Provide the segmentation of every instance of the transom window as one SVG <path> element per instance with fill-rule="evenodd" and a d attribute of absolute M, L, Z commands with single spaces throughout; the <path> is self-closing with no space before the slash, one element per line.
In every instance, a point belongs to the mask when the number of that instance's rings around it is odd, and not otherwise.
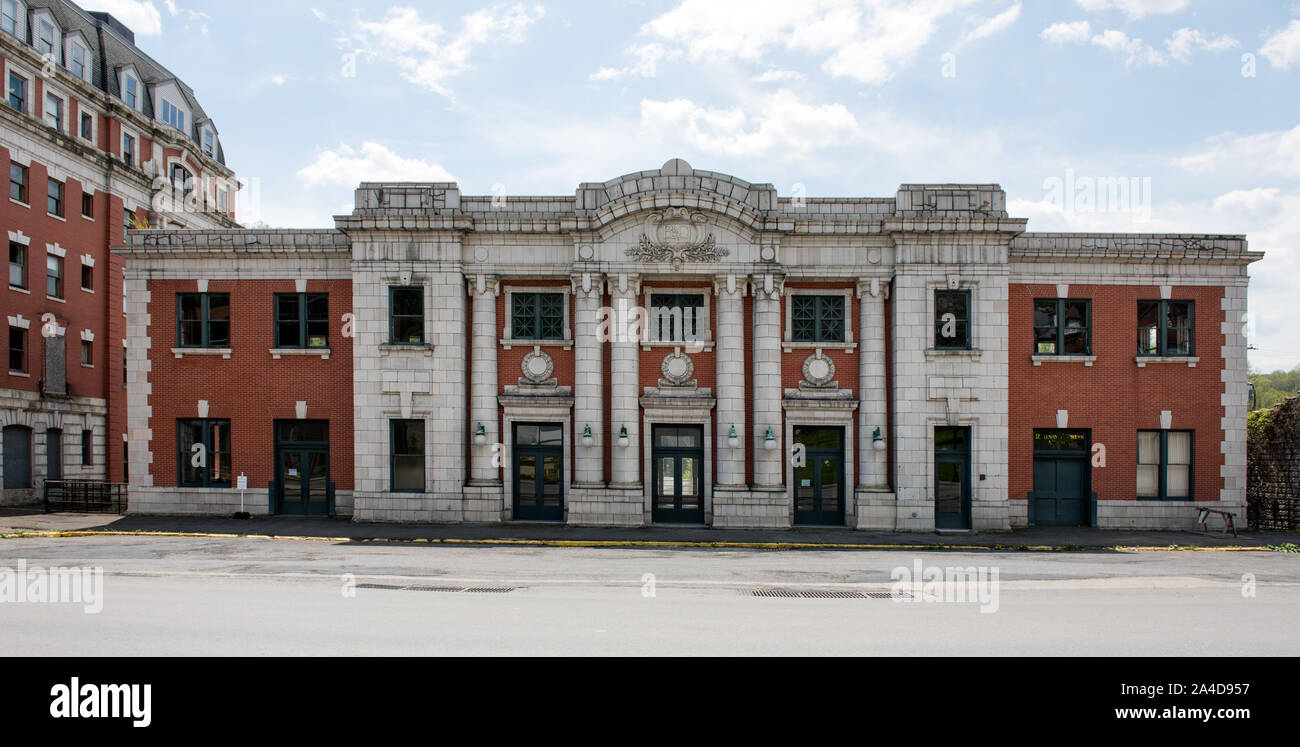
<path fill-rule="evenodd" d="M 418 345 L 424 343 L 424 314 L 423 303 L 424 291 L 423 287 L 390 287 L 390 343 L 399 345 L 406 344 Z"/>
<path fill-rule="evenodd" d="M 1189 431 L 1139 431 L 1138 437 L 1137 494 L 1140 498 L 1170 500 L 1187 500 L 1192 498 L 1193 433 Z"/>
<path fill-rule="evenodd" d="M 179 483 L 181 487 L 230 488 L 232 483 L 231 452 L 231 432 L 229 420 L 204 419 L 178 420 L 178 449 Z"/>
<path fill-rule="evenodd" d="M 275 294 L 276 319 L 275 342 L 277 348 L 328 348 L 329 314 L 328 294 L 307 294 Z"/>
<path fill-rule="evenodd" d="M 9 245 L 9 263 L 8 284 L 12 287 L 27 289 L 27 246 L 11 241 Z"/>
<path fill-rule="evenodd" d="M 1194 301 L 1138 301 L 1138 354 L 1142 356 L 1173 357 L 1194 356 Z"/>
<path fill-rule="evenodd" d="M 966 350 L 971 349 L 970 319 L 971 305 L 971 293 L 967 290 L 935 290 L 935 349 Z"/>
<path fill-rule="evenodd" d="M 564 293 L 528 293 L 512 292 L 511 330 L 512 338 L 517 339 L 555 340 L 564 339 Z"/>
<path fill-rule="evenodd" d="M 703 294 L 673 294 L 655 293 L 651 295 L 650 310 L 650 329 L 654 340 L 666 342 L 699 341 L 703 339 L 702 330 L 707 329 L 708 320 L 700 321 L 705 315 L 705 302 Z"/>
<path fill-rule="evenodd" d="M 391 462 L 390 467 L 392 491 L 422 493 L 425 489 L 425 440 L 423 420 L 391 420 L 390 444 Z"/>
<path fill-rule="evenodd" d="M 10 198 L 19 202 L 26 204 L 28 201 L 28 169 L 22 165 L 11 163 L 10 170 Z"/>
<path fill-rule="evenodd" d="M 188 293 L 177 295 L 177 346 L 183 348 L 228 348 L 231 342 L 230 333 L 231 309 L 229 293 Z"/>
<path fill-rule="evenodd" d="M 1091 305 L 1089 300 L 1041 299 L 1034 301 L 1034 354 L 1039 355 L 1091 355 Z"/>
<path fill-rule="evenodd" d="M 8 97 L 9 105 L 15 110 L 23 113 L 27 113 L 28 91 L 28 83 L 27 79 L 15 73 L 11 72 L 9 76 L 8 93 Z"/>
<path fill-rule="evenodd" d="M 791 299 L 791 333 L 793 342 L 824 342 L 841 343 L 845 341 L 845 297 L 841 295 L 793 295 Z"/>

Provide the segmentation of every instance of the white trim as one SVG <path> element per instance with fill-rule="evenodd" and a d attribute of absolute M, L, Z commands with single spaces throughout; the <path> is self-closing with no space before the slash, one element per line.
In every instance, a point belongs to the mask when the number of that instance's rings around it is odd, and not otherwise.
<path fill-rule="evenodd" d="M 21 230 L 15 231 L 8 231 L 9 241 L 21 244 L 25 246 L 30 246 L 32 239 L 24 234 Z"/>
<path fill-rule="evenodd" d="M 42 112 L 42 121 L 47 125 L 66 135 L 75 135 L 75 131 L 71 127 L 71 98 L 69 94 L 62 93 L 47 79 L 43 87 Z M 62 105 L 63 127 L 57 127 L 50 120 L 49 114 L 46 110 L 46 104 L 51 96 L 61 101 Z"/>
<path fill-rule="evenodd" d="M 81 333 L 81 340 L 87 342 L 93 342 L 95 339 L 95 335 L 93 331 L 89 329 L 84 329 Z"/>
<path fill-rule="evenodd" d="M 8 100 L 10 76 L 15 74 L 25 79 L 27 83 L 26 94 L 26 108 L 22 113 L 32 117 L 34 110 L 33 99 L 35 92 L 35 74 L 31 72 L 25 67 L 15 64 L 12 60 L 6 59 L 4 84 L 5 106 L 9 106 Z M 26 161 L 18 161 L 24 165 L 30 167 L 31 157 L 26 155 Z M 18 160 L 17 154 L 13 154 L 10 160 Z"/>
<path fill-rule="evenodd" d="M 119 93 L 118 98 L 124 105 L 138 113 L 143 113 L 141 102 L 146 93 L 144 84 L 139 75 L 134 65 L 129 64 L 121 68 L 118 73 Z M 134 106 L 128 103 L 126 98 L 127 92 L 127 87 L 126 83 L 128 78 L 133 79 L 136 84 L 136 102 Z"/>
<path fill-rule="evenodd" d="M 927 325 L 925 335 L 927 343 L 926 355 L 928 360 L 932 354 L 937 356 L 948 355 L 972 355 L 976 360 L 982 352 L 976 338 L 980 280 L 959 278 L 954 289 L 951 280 L 959 276 L 952 275 L 941 280 L 935 279 L 928 280 L 925 285 L 926 290 L 925 295 Z M 967 311 L 968 339 L 969 348 L 940 348 L 934 347 L 936 331 L 936 319 L 935 292 L 940 290 L 949 291 L 969 291 L 970 303 Z"/>
<path fill-rule="evenodd" d="M 848 349 L 855 345 L 852 329 L 854 286 L 842 289 L 828 288 L 805 288 L 791 287 L 788 280 L 783 289 L 784 329 L 782 343 L 786 353 L 798 346 L 810 346 L 827 349 Z M 840 296 L 844 297 L 844 341 L 840 343 L 829 342 L 797 343 L 792 339 L 792 296 Z"/>
<path fill-rule="evenodd" d="M 506 338 L 501 341 L 503 348 L 509 350 L 513 346 L 530 346 L 537 345 L 548 346 L 563 345 L 567 348 L 572 346 L 574 342 L 570 308 L 571 304 L 572 286 L 571 281 L 563 284 L 531 286 L 507 285 L 500 290 L 505 297 L 504 315 L 505 315 L 503 330 Z M 559 293 L 563 295 L 563 339 L 551 340 L 528 340 L 515 338 L 513 329 L 512 296 L 514 292 L 525 293 Z"/>
<path fill-rule="evenodd" d="M 9 326 L 20 328 L 26 330 L 30 329 L 31 325 L 31 320 L 26 319 L 20 314 L 16 316 L 11 316 L 7 318 Z"/>
<path fill-rule="evenodd" d="M 67 251 L 56 242 L 56 243 L 46 245 L 46 253 L 62 258 L 66 258 Z"/>
<path fill-rule="evenodd" d="M 643 339 L 641 343 L 643 350 L 649 350 L 653 347 L 681 347 L 697 351 L 703 348 L 712 348 L 714 342 L 712 318 L 712 302 L 713 290 L 711 286 L 700 288 L 674 288 L 659 286 L 643 286 L 641 290 L 646 315 Z M 703 296 L 703 313 L 701 318 L 697 319 L 697 328 L 702 321 L 703 329 L 698 339 L 681 341 L 659 340 L 653 336 L 656 331 L 651 323 L 653 319 L 653 295 L 697 295 Z"/>
<path fill-rule="evenodd" d="M 43 57 L 47 54 L 51 55 L 56 63 L 62 60 L 63 38 L 63 31 L 50 10 L 46 8 L 32 10 L 30 28 L 31 48 Z M 39 47 L 40 21 L 43 19 L 47 20 L 52 29 L 51 52 L 45 53 L 40 51 Z"/>
<path fill-rule="evenodd" d="M 94 268 L 96 263 L 94 258 L 91 254 L 81 255 L 81 265 L 90 267 Z"/>
<path fill-rule="evenodd" d="M 140 156 L 141 141 L 137 133 L 123 125 L 121 128 L 118 151 L 116 155 L 119 160 L 133 168 L 142 168 Z M 130 138 L 132 142 L 132 159 L 129 163 L 124 158 L 126 138 Z"/>
<path fill-rule="evenodd" d="M 28 11 L 26 4 L 23 0 L 14 0 L 15 4 L 15 27 L 13 36 L 24 43 L 28 37 L 27 30 L 29 25 L 28 18 Z"/>
<path fill-rule="evenodd" d="M 93 78 L 94 62 L 89 45 L 80 31 L 73 31 L 65 34 L 63 48 L 64 68 L 71 74 L 84 82 L 93 85 Z M 79 48 L 84 52 L 83 72 L 80 76 L 72 69 L 73 51 Z"/>

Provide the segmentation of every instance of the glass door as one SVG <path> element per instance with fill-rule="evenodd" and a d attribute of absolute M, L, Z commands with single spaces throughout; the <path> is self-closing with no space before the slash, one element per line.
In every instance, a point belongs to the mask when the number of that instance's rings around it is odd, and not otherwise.
<path fill-rule="evenodd" d="M 329 496 L 329 448 L 328 421 L 278 421 L 276 425 L 277 479 L 280 494 L 278 514 L 325 516 L 330 515 Z"/>
<path fill-rule="evenodd" d="M 952 529 L 963 530 L 971 528 L 970 482 L 969 428 L 940 427 L 935 429 L 935 520 L 937 529 Z"/>
<path fill-rule="evenodd" d="M 795 443 L 804 446 L 804 463 L 796 468 L 795 509 L 795 524 L 802 525 L 838 526 L 844 524 L 845 490 L 843 428 L 811 428 L 795 427 Z"/>
<path fill-rule="evenodd" d="M 514 491 L 514 519 L 526 521 L 564 521 L 563 483 L 563 426 L 556 424 L 515 424 L 513 429 Z"/>
<path fill-rule="evenodd" d="M 704 468 L 703 426 L 655 426 L 653 431 L 652 461 L 655 471 L 653 489 L 653 518 L 654 522 L 704 524 L 703 472 Z"/>

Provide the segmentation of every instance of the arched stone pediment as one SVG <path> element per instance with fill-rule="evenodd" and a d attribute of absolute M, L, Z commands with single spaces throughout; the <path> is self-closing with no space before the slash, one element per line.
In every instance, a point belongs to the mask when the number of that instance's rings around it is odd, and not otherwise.
<path fill-rule="evenodd" d="M 732 176 L 715 172 L 694 170 L 685 160 L 672 159 L 657 170 L 631 173 L 604 183 L 584 183 L 577 190 L 577 209 L 591 216 L 592 227 L 599 230 L 621 218 L 635 213 L 657 211 L 670 207 L 728 216 L 755 231 L 762 227 L 765 212 L 777 209 L 777 192 L 772 184 L 753 184 Z"/>

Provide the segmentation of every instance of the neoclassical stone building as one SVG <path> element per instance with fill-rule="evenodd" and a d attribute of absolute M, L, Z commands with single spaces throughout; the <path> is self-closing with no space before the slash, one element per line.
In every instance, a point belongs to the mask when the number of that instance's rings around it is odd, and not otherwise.
<path fill-rule="evenodd" d="M 1034 234 L 1006 211 L 1006 194 L 996 185 L 903 185 L 892 198 L 782 198 L 775 189 L 673 160 L 658 169 L 580 185 L 571 197 L 470 197 L 453 184 L 363 184 L 333 231 L 134 231 L 119 253 L 126 259 L 129 403 L 132 511 L 168 513 L 225 512 L 239 506 L 238 476 L 248 478 L 246 500 L 254 512 L 336 514 L 369 521 L 440 522 L 550 521 L 586 525 L 701 524 L 719 528 L 833 525 L 876 530 L 1002 530 L 1018 526 L 1186 527 L 1202 506 L 1244 513 L 1247 266 L 1260 258 L 1240 236 Z"/>

